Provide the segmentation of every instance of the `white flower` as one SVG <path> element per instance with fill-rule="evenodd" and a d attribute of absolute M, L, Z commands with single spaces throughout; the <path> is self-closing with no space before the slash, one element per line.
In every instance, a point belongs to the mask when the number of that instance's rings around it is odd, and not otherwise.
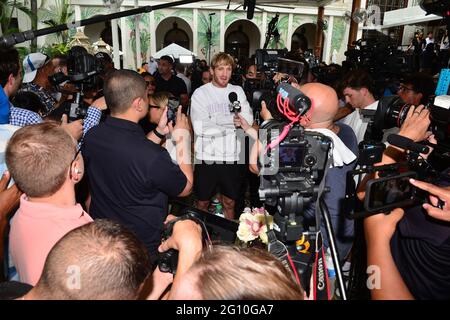
<path fill-rule="evenodd" d="M 259 237 L 263 243 L 267 244 L 268 242 L 267 232 L 266 219 L 265 215 L 267 215 L 267 221 L 271 230 L 273 227 L 273 217 L 266 212 L 264 208 L 254 208 L 250 212 L 250 208 L 245 208 L 239 219 L 240 223 L 238 228 L 237 235 L 240 240 L 244 242 L 249 242 L 254 240 Z"/>

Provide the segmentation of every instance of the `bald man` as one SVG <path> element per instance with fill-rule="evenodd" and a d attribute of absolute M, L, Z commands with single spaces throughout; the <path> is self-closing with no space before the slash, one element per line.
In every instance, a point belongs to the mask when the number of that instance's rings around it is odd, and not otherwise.
<path fill-rule="evenodd" d="M 312 100 L 313 106 L 309 122 L 302 120 L 300 124 L 307 129 L 328 129 L 335 133 L 350 150 L 356 155 L 358 154 L 358 143 L 354 132 L 351 127 L 341 123 L 334 123 L 333 121 L 339 108 L 337 95 L 334 89 L 328 86 L 318 83 L 309 83 L 302 86 L 295 84 L 291 84 L 301 91 Z M 323 196 L 329 211 L 336 239 L 338 252 L 342 263 L 350 251 L 353 241 L 354 230 L 352 221 L 345 218 L 345 214 L 341 208 L 341 204 L 345 196 L 346 184 L 346 176 L 347 172 L 354 169 L 356 161 L 350 164 L 339 167 L 330 168 L 327 173 L 325 185 L 332 191 Z M 305 222 L 305 227 L 315 223 L 315 203 L 313 200 L 310 206 L 306 208 L 304 212 Z M 256 142 L 251 154 L 251 161 L 250 170 L 258 175 L 259 171 L 256 160 L 261 145 Z M 235 124 L 241 126 L 245 132 L 255 139 L 257 138 L 257 134 L 241 116 Z M 272 116 L 264 103 L 262 105 L 261 116 L 264 120 L 262 127 L 266 121 L 270 121 Z M 322 226 L 325 247 L 328 247 L 328 241 L 324 226 Z"/>

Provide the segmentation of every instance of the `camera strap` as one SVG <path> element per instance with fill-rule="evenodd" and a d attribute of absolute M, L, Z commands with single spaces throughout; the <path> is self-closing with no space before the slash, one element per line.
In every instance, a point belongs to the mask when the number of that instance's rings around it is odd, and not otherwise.
<path fill-rule="evenodd" d="M 325 251 L 323 245 L 323 239 L 321 229 L 321 216 L 320 201 L 323 195 L 325 190 L 325 186 L 326 176 L 330 165 L 333 161 L 332 153 L 331 151 L 331 156 L 327 160 L 325 167 L 324 174 L 321 183 L 319 184 L 319 188 L 315 207 L 316 225 L 316 236 L 315 257 L 313 273 L 314 300 L 330 300 L 329 282 L 326 264 L 325 259 Z"/>
<path fill-rule="evenodd" d="M 264 216 L 267 229 L 268 243 L 268 251 L 273 255 L 279 260 L 280 260 L 287 270 L 291 271 L 291 273 L 297 284 L 301 285 L 300 279 L 295 265 L 286 246 L 280 241 L 277 238 L 273 229 L 272 230 L 269 226 L 267 215 L 267 211 L 265 210 Z"/>

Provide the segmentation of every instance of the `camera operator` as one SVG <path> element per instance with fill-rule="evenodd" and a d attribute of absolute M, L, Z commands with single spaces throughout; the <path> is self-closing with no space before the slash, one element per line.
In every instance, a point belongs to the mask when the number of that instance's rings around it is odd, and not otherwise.
<path fill-rule="evenodd" d="M 402 81 L 398 90 L 398 94 L 402 99 L 405 103 L 417 106 L 418 105 L 423 104 L 425 105 L 429 102 L 429 98 L 434 94 L 435 88 L 433 77 L 425 73 L 417 72 L 406 76 Z"/>
<path fill-rule="evenodd" d="M 41 123 L 43 120 L 40 115 L 32 111 L 16 107 L 8 100 L 15 96 L 20 86 L 22 80 L 21 71 L 21 65 L 19 61 L 19 54 L 16 48 L 10 47 L 8 48 L 0 48 L 0 54 L 2 58 L 0 62 L 0 80 L 2 87 L 0 96 L 4 94 L 4 100 L 1 100 L 0 106 L 1 112 L 7 114 L 9 118 L 9 124 L 15 126 L 22 127 L 28 125 Z M 98 123 L 102 112 L 94 108 L 90 108 L 92 115 L 86 119 L 84 126 L 81 120 L 70 123 L 67 123 L 67 116 L 63 116 L 62 120 L 62 124 L 67 131 L 77 140 L 81 139 L 82 134 Z M 94 118 L 93 115 L 98 115 L 98 118 Z"/>
<path fill-rule="evenodd" d="M 300 122 L 306 129 L 317 130 L 325 129 L 329 130 L 336 135 L 347 148 L 347 150 L 342 149 L 341 153 L 353 153 L 353 160 L 358 152 L 356 137 L 351 128 L 344 124 L 332 122 L 338 110 L 338 101 L 336 93 L 331 87 L 316 83 L 312 83 L 298 87 L 304 94 L 314 101 L 314 105 L 310 117 L 310 121 Z M 324 199 L 329 211 L 337 242 L 337 247 L 341 261 L 347 256 L 351 248 L 353 240 L 353 222 L 345 218 L 344 213 L 341 209 L 341 203 L 345 197 L 346 178 L 346 174 L 355 167 L 356 161 L 353 161 L 342 166 L 330 168 L 327 173 L 325 185 L 330 187 L 331 191 L 325 194 Z M 257 157 L 261 146 L 258 141 L 251 151 L 250 168 L 255 173 L 259 173 L 259 169 L 257 165 Z M 315 212 L 314 202 L 303 212 L 308 223 L 314 223 Z M 241 124 L 245 131 L 253 137 L 257 135 L 242 118 L 240 117 Z M 273 117 L 263 103 L 261 115 L 265 121 L 269 120 Z M 325 246 L 329 246 L 325 231 L 324 236 Z M 337 149 L 337 141 L 334 141 L 335 149 Z"/>
<path fill-rule="evenodd" d="M 376 110 L 378 106 L 378 102 L 374 96 L 374 84 L 372 79 L 367 72 L 361 70 L 357 70 L 349 73 L 345 76 L 342 87 L 343 89 L 343 94 L 347 103 L 356 110 L 354 111 L 339 121 L 353 128 L 356 135 L 358 143 L 364 140 L 364 137 L 369 123 L 369 119 L 363 117 L 361 110 Z M 383 139 L 384 142 L 386 140 L 386 136 Z"/>
<path fill-rule="evenodd" d="M 65 56 L 56 56 L 50 59 L 49 57 L 41 53 L 33 53 L 26 56 L 23 61 L 23 68 L 25 72 L 21 89 L 18 91 L 33 92 L 38 96 L 46 108 L 45 113 L 41 114 L 43 118 L 56 108 L 64 101 L 68 98 L 68 95 L 63 94 L 58 101 L 56 97 L 57 93 L 54 89 L 54 85 L 51 83 L 49 78 L 57 73 L 61 72 L 67 75 L 67 60 Z"/>
<path fill-rule="evenodd" d="M 450 172 L 448 166 L 433 183 L 435 186 L 411 180 L 412 184 L 431 193 L 430 203 L 401 209 L 396 209 L 389 215 L 380 214 L 366 218 L 364 223 L 367 243 L 368 265 L 377 265 L 381 270 L 381 288 L 373 289 L 371 293 L 374 299 L 385 299 L 389 298 L 402 299 L 410 298 L 423 299 L 450 299 L 450 282 L 447 276 L 450 258 L 450 223 L 439 221 L 433 217 L 448 220 L 448 186 L 450 186 Z M 433 138 L 428 130 L 430 124 L 429 111 L 422 106 L 410 108 L 407 117 L 398 134 L 417 142 Z M 404 157 L 404 149 L 389 145 L 383 155 L 382 162 L 376 165 L 389 164 L 402 161 Z M 444 203 L 437 209 L 438 201 L 439 197 Z M 365 194 L 361 192 L 358 196 L 361 200 Z M 402 216 L 403 209 L 406 213 Z"/>

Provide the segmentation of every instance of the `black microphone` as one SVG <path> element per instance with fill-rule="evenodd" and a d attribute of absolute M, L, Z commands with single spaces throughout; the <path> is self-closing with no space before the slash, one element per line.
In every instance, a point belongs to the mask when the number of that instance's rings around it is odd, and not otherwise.
<path fill-rule="evenodd" d="M 412 140 L 410 139 L 397 134 L 390 134 L 387 139 L 388 143 L 403 149 L 409 150 L 416 153 L 422 154 L 426 154 L 429 152 L 429 148 L 427 146 L 420 144 L 416 143 Z"/>
<path fill-rule="evenodd" d="M 236 114 L 241 111 L 241 106 L 239 100 L 238 102 L 238 97 L 236 92 L 230 92 L 228 96 L 230 103 L 230 107 L 229 105 L 230 111 L 230 112 L 234 112 Z"/>
<path fill-rule="evenodd" d="M 311 107 L 311 100 L 299 90 L 287 83 L 282 83 L 277 87 L 277 92 L 281 95 L 283 99 L 289 98 L 289 103 L 292 108 L 297 111 L 300 115 L 304 115 Z"/>

